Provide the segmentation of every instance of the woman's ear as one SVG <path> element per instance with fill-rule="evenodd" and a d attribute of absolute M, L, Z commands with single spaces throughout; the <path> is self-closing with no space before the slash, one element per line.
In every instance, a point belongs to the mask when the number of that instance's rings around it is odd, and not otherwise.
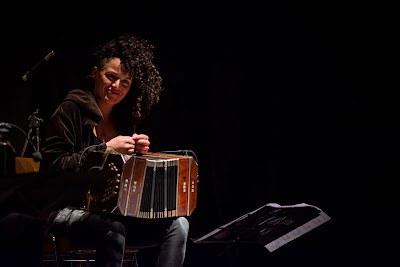
<path fill-rule="evenodd" d="M 95 65 L 92 70 L 91 77 L 93 80 L 95 78 L 98 73 L 98 69 Z"/>

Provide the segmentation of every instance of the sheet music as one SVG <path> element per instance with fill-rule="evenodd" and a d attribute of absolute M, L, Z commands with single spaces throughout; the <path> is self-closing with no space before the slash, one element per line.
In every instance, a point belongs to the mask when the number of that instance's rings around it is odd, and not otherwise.
<path fill-rule="evenodd" d="M 330 218 L 326 213 L 322 212 L 321 212 L 319 216 L 311 220 L 297 228 L 280 237 L 269 243 L 264 246 L 271 252 L 306 233 L 317 227 L 330 220 Z"/>

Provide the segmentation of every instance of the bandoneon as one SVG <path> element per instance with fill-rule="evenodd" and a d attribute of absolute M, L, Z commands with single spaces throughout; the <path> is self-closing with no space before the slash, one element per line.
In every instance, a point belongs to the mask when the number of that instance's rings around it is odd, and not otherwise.
<path fill-rule="evenodd" d="M 144 155 L 128 155 L 116 153 L 91 152 L 86 158 L 84 166 L 84 171 L 90 174 L 100 171 L 109 173 L 101 183 L 97 183 L 89 188 L 86 198 L 85 209 L 114 213 L 132 217 L 152 219 L 185 216 L 190 216 L 196 208 L 197 200 L 198 164 L 192 156 L 184 155 L 161 153 L 151 153 Z"/>

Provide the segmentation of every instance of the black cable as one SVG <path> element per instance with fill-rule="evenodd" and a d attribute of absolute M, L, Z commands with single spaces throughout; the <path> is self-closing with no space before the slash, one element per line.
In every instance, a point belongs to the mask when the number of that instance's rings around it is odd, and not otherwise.
<path fill-rule="evenodd" d="M 33 143 L 30 139 L 26 132 L 21 128 L 15 124 L 2 122 L 0 124 L 0 128 L 4 127 L 5 128 L 10 128 L 12 127 L 17 129 L 24 135 L 26 139 L 32 147 L 34 151 L 32 154 L 32 157 L 35 162 L 41 161 L 42 160 L 42 156 L 40 152 L 40 151 L 37 150 Z"/>
<path fill-rule="evenodd" d="M 81 167 L 82 167 L 82 159 L 84 154 L 87 150 L 91 148 L 100 146 L 104 144 L 105 143 L 100 143 L 102 144 L 91 145 L 85 148 L 82 152 L 79 158 L 78 165 L 75 169 L 76 172 L 79 172 Z"/>

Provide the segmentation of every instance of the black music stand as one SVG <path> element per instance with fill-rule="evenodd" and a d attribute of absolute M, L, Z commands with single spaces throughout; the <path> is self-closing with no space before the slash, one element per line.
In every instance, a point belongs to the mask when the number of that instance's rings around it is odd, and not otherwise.
<path fill-rule="evenodd" d="M 228 248 L 223 253 L 227 250 L 235 246 L 237 250 L 239 244 L 248 243 L 254 243 L 262 245 L 271 252 L 320 225 L 330 220 L 330 217 L 317 207 L 303 203 L 294 205 L 282 206 L 275 203 L 269 203 L 226 224 L 221 226 L 207 234 L 197 239 L 193 240 L 194 243 L 214 243 L 229 244 Z"/>

